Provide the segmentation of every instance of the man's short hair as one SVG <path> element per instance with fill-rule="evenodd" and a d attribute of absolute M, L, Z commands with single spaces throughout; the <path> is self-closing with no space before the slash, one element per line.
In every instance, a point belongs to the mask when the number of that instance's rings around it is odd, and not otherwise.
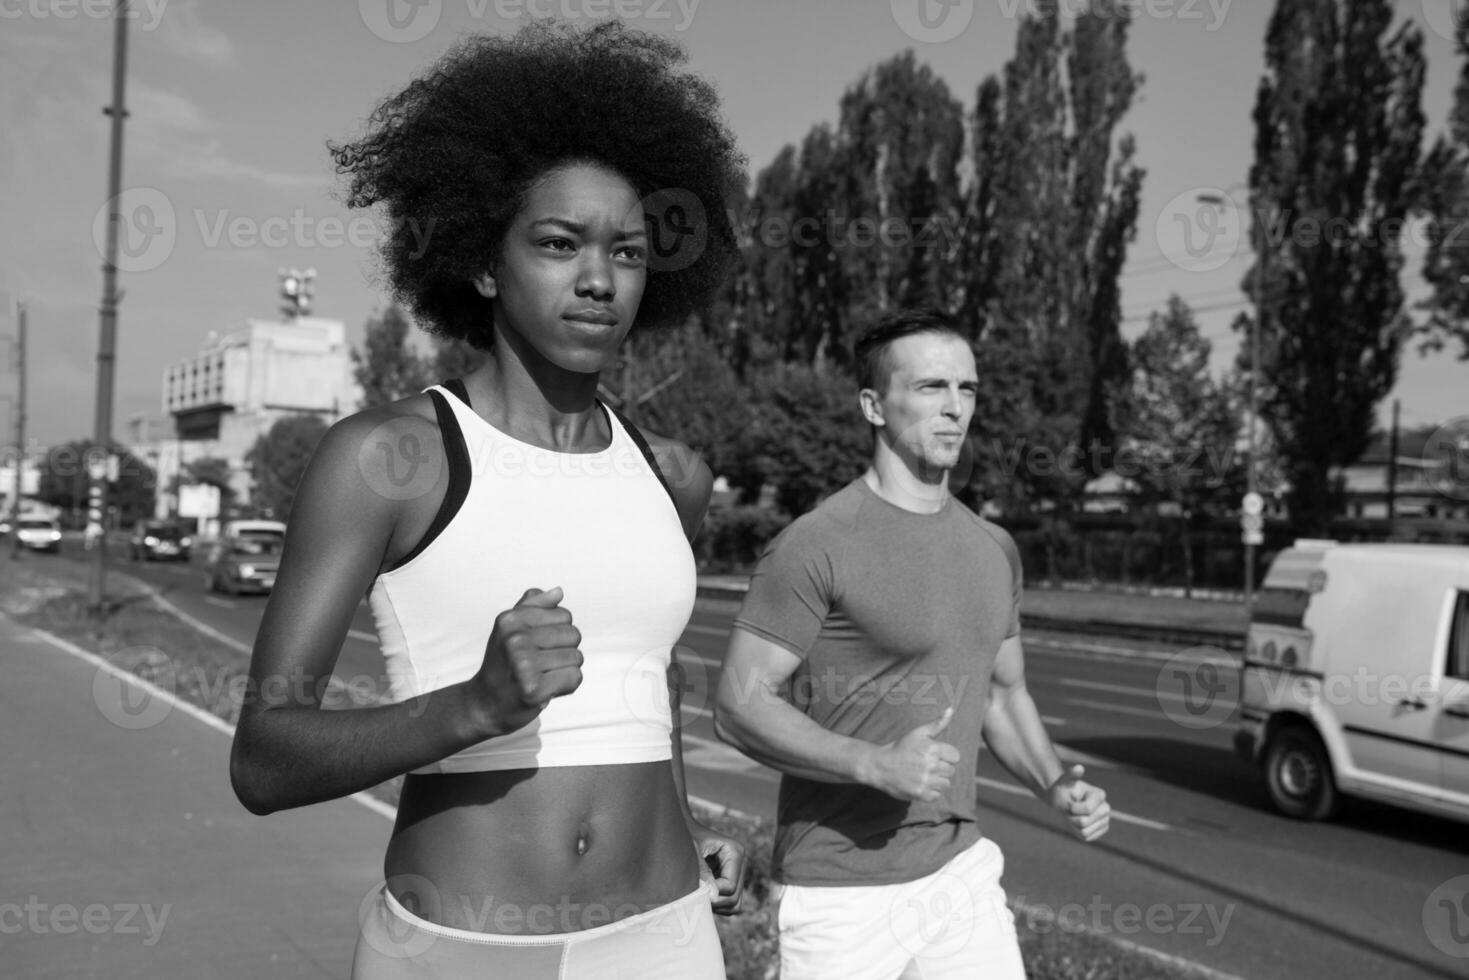
<path fill-rule="evenodd" d="M 926 333 L 946 334 L 967 342 L 952 317 L 935 308 L 897 310 L 886 315 L 862 335 L 855 344 L 854 352 L 859 388 L 885 392 L 893 369 L 889 352 L 892 344 L 903 337 Z"/>

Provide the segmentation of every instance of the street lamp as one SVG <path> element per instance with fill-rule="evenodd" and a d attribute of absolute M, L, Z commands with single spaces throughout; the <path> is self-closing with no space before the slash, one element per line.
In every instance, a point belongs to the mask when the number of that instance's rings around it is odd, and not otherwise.
<path fill-rule="evenodd" d="M 1260 326 L 1264 313 L 1264 274 L 1266 255 L 1263 245 L 1263 229 L 1259 229 L 1259 240 L 1252 238 L 1255 261 L 1252 275 L 1255 310 L 1250 325 L 1246 480 L 1247 490 L 1242 506 L 1242 533 L 1244 548 L 1244 592 L 1247 605 L 1252 605 L 1254 596 L 1255 548 L 1263 542 L 1263 502 L 1258 492 L 1257 481 L 1257 447 L 1255 429 L 1258 404 L 1259 344 Z M 1201 193 L 1195 198 L 1198 202 L 1223 209 L 1232 202 L 1223 194 Z M 1254 233 L 1259 223 L 1255 220 L 1251 227 Z"/>

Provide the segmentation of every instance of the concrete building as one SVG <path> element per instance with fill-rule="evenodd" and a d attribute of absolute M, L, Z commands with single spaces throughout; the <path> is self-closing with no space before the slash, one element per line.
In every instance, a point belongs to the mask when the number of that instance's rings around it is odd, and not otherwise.
<path fill-rule="evenodd" d="M 228 461 L 237 501 L 248 500 L 251 486 L 245 457 L 255 443 L 278 419 L 301 414 L 313 414 L 330 424 L 355 410 L 362 394 L 351 376 L 350 352 L 342 321 L 309 316 L 297 316 L 283 320 L 249 319 L 242 327 L 212 338 L 196 356 L 165 369 L 162 384 L 162 409 L 173 420 L 174 438 L 147 440 L 160 477 L 160 489 L 166 488 L 187 462 L 215 456 Z M 160 500 L 160 512 L 173 512 L 175 500 Z"/>

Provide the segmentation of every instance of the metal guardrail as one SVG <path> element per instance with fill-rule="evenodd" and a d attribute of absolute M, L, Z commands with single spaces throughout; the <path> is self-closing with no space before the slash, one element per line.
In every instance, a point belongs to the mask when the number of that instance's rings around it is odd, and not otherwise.
<path fill-rule="evenodd" d="M 1183 647 L 1211 647 L 1231 653 L 1243 653 L 1245 637 L 1243 630 L 1219 630 L 1161 625 L 1127 623 L 1109 620 L 1078 619 L 1022 613 L 1022 626 L 1027 629 L 1080 634 L 1147 641 Z M 744 589 L 719 585 L 701 584 L 697 590 L 698 597 L 740 601 L 745 595 Z"/>

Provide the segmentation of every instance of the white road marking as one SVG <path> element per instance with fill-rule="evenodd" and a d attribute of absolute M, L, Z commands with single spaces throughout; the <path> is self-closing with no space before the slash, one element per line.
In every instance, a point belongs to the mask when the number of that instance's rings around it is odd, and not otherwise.
<path fill-rule="evenodd" d="M 1101 711 L 1151 719 L 1166 722 L 1167 718 L 1158 710 L 1148 711 L 1086 699 L 1074 698 L 1063 698 L 1064 703 L 1080 706 L 1093 708 Z"/>
<path fill-rule="evenodd" d="M 378 643 L 378 637 L 374 634 L 349 628 L 348 635 L 351 638 L 374 644 Z"/>
<path fill-rule="evenodd" d="M 235 608 L 237 604 L 233 601 L 219 598 L 210 595 L 206 595 L 202 597 L 206 603 L 223 608 Z"/>
<path fill-rule="evenodd" d="M 1178 829 L 1170 825 L 1114 809 L 1110 812 L 1112 819 L 1160 831 L 1174 831 Z M 991 789 L 1011 794 L 1034 799 L 1033 793 L 1016 784 L 1002 782 L 982 777 L 976 777 L 976 783 Z"/>
<path fill-rule="evenodd" d="M 1190 699 L 1185 696 L 1174 693 L 1170 691 L 1142 689 L 1128 686 L 1063 678 L 1058 682 L 1065 686 L 1120 693 L 1153 698 L 1159 697 L 1178 702 L 1188 703 Z M 1235 703 L 1232 699 L 1229 703 L 1233 705 Z"/>

